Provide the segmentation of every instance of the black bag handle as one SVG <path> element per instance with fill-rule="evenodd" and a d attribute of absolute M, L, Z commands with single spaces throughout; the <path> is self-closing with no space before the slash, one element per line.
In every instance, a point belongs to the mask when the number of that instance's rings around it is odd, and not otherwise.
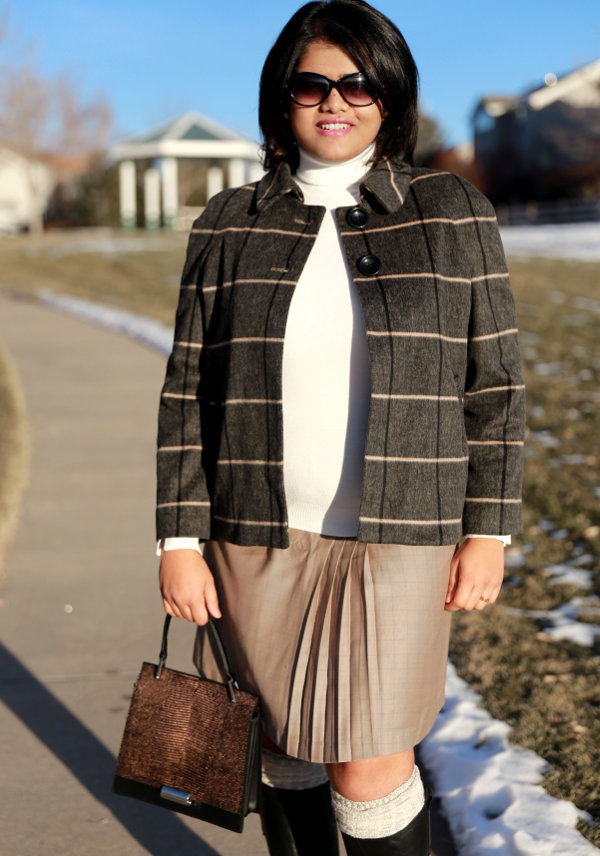
<path fill-rule="evenodd" d="M 224 675 L 230 702 L 236 703 L 235 689 L 239 689 L 239 685 L 233 674 L 223 641 L 217 626 L 213 619 L 209 617 L 208 628 L 212 636 L 220 666 Z M 159 679 L 167 659 L 168 633 L 171 620 L 171 615 L 166 615 L 164 623 L 162 641 L 158 664 L 155 668 L 155 678 Z"/>

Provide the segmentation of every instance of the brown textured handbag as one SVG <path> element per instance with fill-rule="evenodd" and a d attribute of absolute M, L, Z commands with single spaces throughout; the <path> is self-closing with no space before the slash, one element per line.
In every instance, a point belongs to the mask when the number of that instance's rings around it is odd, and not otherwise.
<path fill-rule="evenodd" d="M 245 815 L 258 809 L 260 786 L 260 723 L 258 697 L 240 690 L 234 677 L 216 624 L 211 620 L 208 625 L 216 654 L 226 680 L 223 684 L 205 678 L 176 671 L 165 667 L 170 616 L 166 616 L 158 665 L 144 662 L 135 687 L 117 760 L 113 789 L 116 793 L 133 797 L 195 817 L 237 832 L 242 832 Z"/>

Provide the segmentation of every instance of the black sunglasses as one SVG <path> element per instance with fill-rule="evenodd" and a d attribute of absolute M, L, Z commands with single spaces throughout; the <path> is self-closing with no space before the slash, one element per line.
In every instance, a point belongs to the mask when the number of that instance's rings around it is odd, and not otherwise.
<path fill-rule="evenodd" d="M 364 73 L 360 72 L 353 73 L 334 81 L 322 75 L 309 72 L 300 72 L 292 75 L 289 86 L 289 94 L 292 100 L 299 105 L 309 107 L 317 106 L 326 100 L 334 88 L 338 91 L 343 99 L 352 106 L 359 107 L 369 106 L 377 101 L 377 96 Z"/>

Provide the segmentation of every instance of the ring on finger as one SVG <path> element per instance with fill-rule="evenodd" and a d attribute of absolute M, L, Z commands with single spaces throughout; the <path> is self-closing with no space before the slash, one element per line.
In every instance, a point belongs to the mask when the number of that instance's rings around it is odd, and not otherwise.
<path fill-rule="evenodd" d="M 488 603 L 490 602 L 490 598 L 489 597 L 485 597 L 481 595 L 479 599 L 481 601 L 487 604 Z"/>

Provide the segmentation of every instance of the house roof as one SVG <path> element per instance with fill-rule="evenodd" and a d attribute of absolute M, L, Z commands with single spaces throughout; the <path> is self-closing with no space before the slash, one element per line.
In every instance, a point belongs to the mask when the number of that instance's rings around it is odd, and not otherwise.
<path fill-rule="evenodd" d="M 543 83 L 537 84 L 520 95 L 487 95 L 480 98 L 474 110 L 474 117 L 482 108 L 491 116 L 497 117 L 520 105 L 524 105 L 534 110 L 542 109 L 555 101 L 560 100 L 570 95 L 578 88 L 588 83 L 600 80 L 600 59 L 561 75 L 546 74 Z"/>
<path fill-rule="evenodd" d="M 554 101 L 559 100 L 570 94 L 578 87 L 594 81 L 600 81 L 600 58 L 561 76 L 551 75 L 546 75 L 544 84 L 531 90 L 523 96 L 533 109 L 541 109 Z"/>
<path fill-rule="evenodd" d="M 90 152 L 82 152 L 65 154 L 61 152 L 47 152 L 40 155 L 40 160 L 55 170 L 63 176 L 80 176 L 88 172 L 94 161 L 95 157 L 94 153 Z"/>
<path fill-rule="evenodd" d="M 42 161 L 43 157 L 38 153 L 33 151 L 10 140 L 4 138 L 0 138 L 0 150 L 10 153 L 27 160 L 32 161 Z"/>
<path fill-rule="evenodd" d="M 217 158 L 240 157 L 258 161 L 258 147 L 256 143 L 227 127 L 197 112 L 188 112 L 182 116 L 155 128 L 144 134 L 127 138 L 113 147 L 111 153 L 117 160 L 168 157 L 198 157 Z"/>

